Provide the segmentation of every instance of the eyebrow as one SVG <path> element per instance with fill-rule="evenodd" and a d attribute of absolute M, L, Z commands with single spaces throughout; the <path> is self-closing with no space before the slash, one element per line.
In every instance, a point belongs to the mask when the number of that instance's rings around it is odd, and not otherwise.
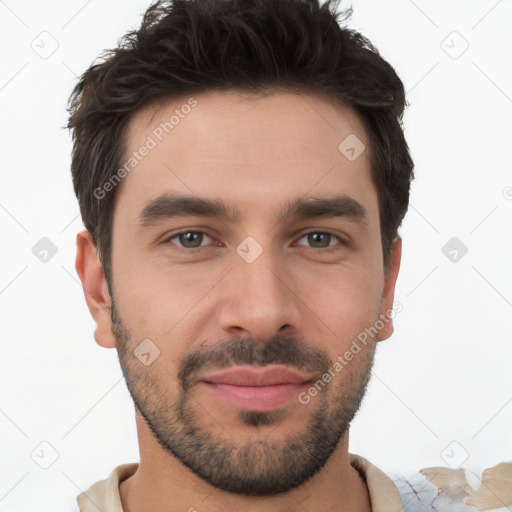
<path fill-rule="evenodd" d="M 186 216 L 216 217 L 231 222 L 238 222 L 242 219 L 240 212 L 236 207 L 226 204 L 223 200 L 168 193 L 164 193 L 149 202 L 143 209 L 138 217 L 138 224 L 142 227 L 149 227 L 171 218 Z M 291 218 L 305 219 L 310 218 L 331 218 L 335 217 L 346 218 L 351 221 L 361 224 L 365 228 L 369 228 L 369 221 L 368 212 L 361 203 L 345 194 L 327 198 L 321 197 L 299 198 L 288 200 L 278 216 L 278 222 Z"/>

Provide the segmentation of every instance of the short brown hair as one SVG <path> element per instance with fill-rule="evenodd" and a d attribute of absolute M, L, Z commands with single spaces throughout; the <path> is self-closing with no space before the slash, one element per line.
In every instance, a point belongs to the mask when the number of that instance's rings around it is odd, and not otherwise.
<path fill-rule="evenodd" d="M 111 257 L 113 210 L 116 193 L 115 187 L 106 197 L 98 198 L 94 191 L 102 187 L 118 169 L 125 150 L 125 137 L 129 120 L 138 109 L 160 100 L 214 90 L 242 90 L 257 93 L 272 90 L 315 92 L 329 96 L 353 108 L 364 124 L 370 144 L 371 175 L 378 193 L 384 269 L 388 268 L 391 247 L 408 207 L 410 184 L 413 178 L 413 164 L 403 132 L 402 118 L 406 104 L 403 84 L 391 65 L 383 59 L 369 41 L 359 33 L 342 26 L 340 20 L 349 18 L 353 10 L 337 11 L 339 0 L 326 0 L 321 6 L 317 0 L 175 0 L 154 2 L 146 11 L 140 29 L 125 34 L 117 48 L 104 52 L 102 61 L 91 65 L 80 78 L 69 99 L 69 127 L 73 135 L 71 171 L 83 221 L 96 244 L 107 282 L 111 287 Z"/>

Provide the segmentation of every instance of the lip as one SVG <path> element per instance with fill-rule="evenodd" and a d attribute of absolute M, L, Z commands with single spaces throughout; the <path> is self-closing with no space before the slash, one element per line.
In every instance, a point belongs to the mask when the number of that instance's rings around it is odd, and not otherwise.
<path fill-rule="evenodd" d="M 259 368 L 251 367 L 237 367 L 203 376 L 199 379 L 198 386 L 214 397 L 238 409 L 256 411 L 260 412 L 273 410 L 284 406 L 298 397 L 299 393 L 309 387 L 312 376 L 281 366 L 273 365 Z"/>
<path fill-rule="evenodd" d="M 206 382 L 214 384 L 225 384 L 237 386 L 271 386 L 281 384 L 301 384 L 309 381 L 313 379 L 312 375 L 305 374 L 281 365 L 269 365 L 264 367 L 240 366 L 235 367 L 225 370 L 204 375 L 198 380 L 201 382 Z"/>

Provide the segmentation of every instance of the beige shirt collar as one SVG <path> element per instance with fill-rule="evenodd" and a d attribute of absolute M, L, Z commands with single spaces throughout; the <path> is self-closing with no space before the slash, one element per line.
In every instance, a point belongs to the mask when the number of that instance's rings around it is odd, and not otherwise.
<path fill-rule="evenodd" d="M 97 482 L 86 491 L 78 496 L 77 500 L 80 512 L 96 512 L 100 510 L 104 512 L 123 512 L 119 491 L 119 483 L 134 474 L 138 467 L 137 463 L 119 465 L 115 468 L 107 479 Z M 368 488 L 373 512 L 402 512 L 402 507 L 398 490 L 390 478 L 383 472 L 363 457 L 350 453 L 350 464 L 361 474 Z"/>

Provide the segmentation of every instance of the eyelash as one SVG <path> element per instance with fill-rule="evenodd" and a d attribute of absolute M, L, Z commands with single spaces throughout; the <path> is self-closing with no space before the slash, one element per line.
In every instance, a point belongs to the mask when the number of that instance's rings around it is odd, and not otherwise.
<path fill-rule="evenodd" d="M 340 243 L 341 247 L 335 245 L 321 248 L 310 247 L 308 248 L 321 250 L 324 252 L 331 252 L 339 249 L 348 245 L 342 238 L 335 234 L 327 231 L 317 231 L 310 231 L 303 234 L 298 240 L 300 240 L 305 237 L 311 234 L 318 234 L 329 235 L 332 237 L 337 238 Z M 180 235 L 188 233 L 199 233 L 207 236 L 212 239 L 214 238 L 203 231 L 197 230 L 189 230 L 191 229 L 182 231 L 176 233 L 164 240 L 164 243 L 168 243 L 172 240 L 179 237 Z M 203 246 L 191 248 L 182 247 L 178 245 L 179 248 L 187 252 L 198 252 L 205 248 Z"/>

